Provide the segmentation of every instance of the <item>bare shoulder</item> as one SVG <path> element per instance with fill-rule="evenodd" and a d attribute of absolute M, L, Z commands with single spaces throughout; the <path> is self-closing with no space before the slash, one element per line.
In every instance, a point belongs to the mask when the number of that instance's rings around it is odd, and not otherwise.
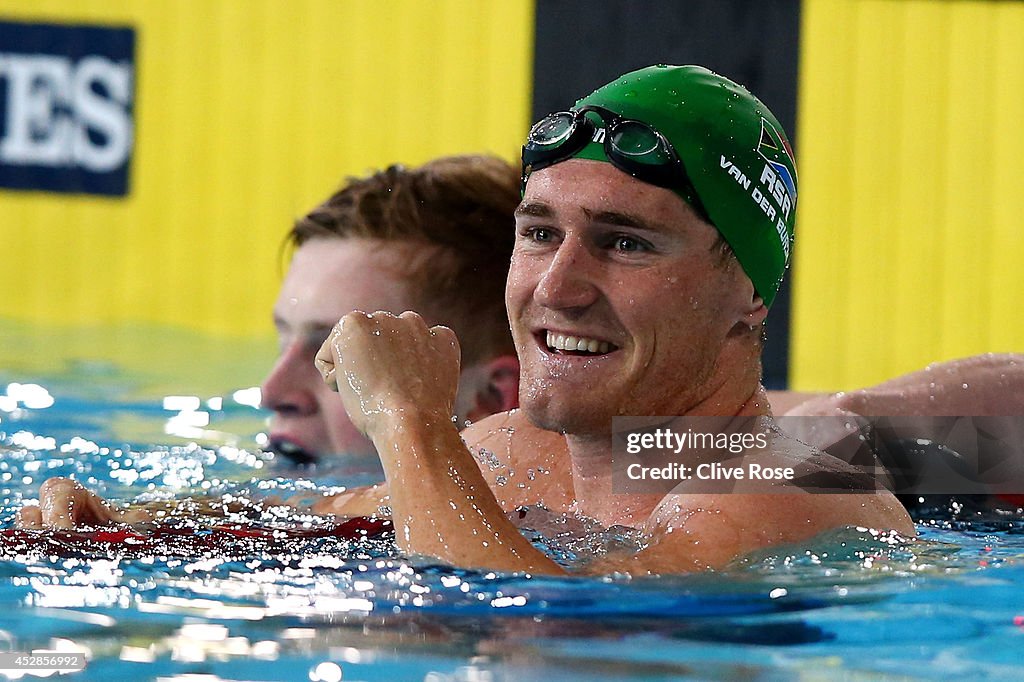
<path fill-rule="evenodd" d="M 740 500 L 739 509 L 765 515 L 785 528 L 793 528 L 795 533 L 800 534 L 799 528 L 807 529 L 811 535 L 842 526 L 859 526 L 885 530 L 895 530 L 906 535 L 914 535 L 914 525 L 904 508 L 892 493 L 884 487 L 885 479 L 879 478 L 878 465 L 861 468 L 778 431 L 774 440 L 772 457 L 777 458 L 786 466 L 792 466 L 796 473 L 790 490 L 780 489 L 783 504 L 772 504 L 774 494 L 751 496 L 764 499 L 746 506 Z"/>
<path fill-rule="evenodd" d="M 631 559 L 628 571 L 635 574 L 699 571 L 722 568 L 739 557 L 770 546 L 800 543 L 827 531 L 844 527 L 857 526 L 897 532 L 911 538 L 914 534 L 913 525 L 906 513 L 892 496 L 869 494 L 809 494 L 805 493 L 751 494 L 668 495 L 651 516 L 644 529 L 650 540 L 648 547 Z"/>
<path fill-rule="evenodd" d="M 473 455 L 485 479 L 506 511 L 522 505 L 543 504 L 552 508 L 564 506 L 568 489 L 564 477 L 568 470 L 568 458 L 565 440 L 561 434 L 540 429 L 531 424 L 519 409 L 493 415 L 472 424 L 461 432 L 462 438 Z"/>
<path fill-rule="evenodd" d="M 827 531 L 847 527 L 863 527 L 886 531 L 895 531 L 907 537 L 915 535 L 914 523 L 898 500 L 887 489 L 865 491 L 864 485 L 852 487 L 857 492 L 844 492 L 844 484 L 856 470 L 846 463 L 782 435 L 770 451 L 756 461 L 774 466 L 790 467 L 804 475 L 779 486 L 739 487 L 740 492 L 695 492 L 682 484 L 660 501 L 644 524 L 643 532 L 650 540 L 647 547 L 630 560 L 627 570 L 632 573 L 658 573 L 717 569 L 748 553 L 774 545 L 800 543 Z"/>
<path fill-rule="evenodd" d="M 496 443 L 506 441 L 525 420 L 520 414 L 519 409 L 490 415 L 471 424 L 461 431 L 461 436 L 466 445 L 472 449 L 483 447 L 493 447 Z"/>
<path fill-rule="evenodd" d="M 509 464 L 527 464 L 537 459 L 550 459 L 550 453 L 563 454 L 566 450 L 565 438 L 560 434 L 540 429 L 530 423 L 520 409 L 495 414 L 472 424 L 462 431 L 461 435 L 467 446 L 474 452 L 485 449 L 493 453 L 499 462 Z"/>
<path fill-rule="evenodd" d="M 847 463 L 798 443 L 784 452 L 777 453 L 777 461 L 802 471 L 804 476 L 771 492 L 733 492 L 693 494 L 674 491 L 661 501 L 645 524 L 645 531 L 654 541 L 649 549 L 655 549 L 650 559 L 662 571 L 674 563 L 685 562 L 686 570 L 718 568 L 743 555 L 770 546 L 802 542 L 827 531 L 848 527 L 866 527 L 884 532 L 895 531 L 907 537 L 915 536 L 914 524 L 904 508 L 887 489 L 868 489 L 859 484 L 852 487 L 853 492 L 844 492 L 844 483 L 851 478 L 851 467 Z M 819 483 L 807 485 L 808 480 Z"/>
<path fill-rule="evenodd" d="M 366 516 L 374 516 L 382 513 L 382 508 L 389 503 L 388 489 L 386 484 L 379 484 L 370 486 L 361 487 L 335 494 L 325 495 L 313 503 L 309 508 L 313 513 L 334 515 L 343 517 Z M 288 501 L 296 506 L 301 506 L 294 502 Z"/>

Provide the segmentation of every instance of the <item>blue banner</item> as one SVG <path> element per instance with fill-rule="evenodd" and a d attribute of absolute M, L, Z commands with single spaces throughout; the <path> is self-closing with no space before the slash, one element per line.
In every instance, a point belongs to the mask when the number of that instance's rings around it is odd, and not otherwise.
<path fill-rule="evenodd" d="M 31 23 L 0 22 L 0 187 L 27 190 L 121 196 L 128 194 L 130 165 L 134 147 L 135 30 L 131 28 Z"/>

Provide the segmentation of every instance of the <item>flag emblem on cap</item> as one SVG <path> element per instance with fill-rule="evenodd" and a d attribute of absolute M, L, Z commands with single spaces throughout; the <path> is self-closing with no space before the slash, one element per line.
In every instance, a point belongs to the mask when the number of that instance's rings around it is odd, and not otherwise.
<path fill-rule="evenodd" d="M 775 171 L 786 187 L 794 204 L 796 201 L 797 193 L 794 156 L 789 145 L 776 130 L 770 122 L 762 118 L 760 140 L 758 146 L 758 152 L 762 157 Z M 777 159 L 781 156 L 790 162 L 788 166 Z"/>

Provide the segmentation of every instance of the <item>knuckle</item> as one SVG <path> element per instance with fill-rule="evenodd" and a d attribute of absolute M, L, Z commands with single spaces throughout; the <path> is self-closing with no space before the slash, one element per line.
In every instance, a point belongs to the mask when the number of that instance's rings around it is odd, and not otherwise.
<path fill-rule="evenodd" d="M 343 316 L 335 327 L 334 332 L 332 335 L 332 340 L 340 336 L 344 332 L 351 329 L 358 329 L 364 327 L 373 319 L 373 315 L 359 310 L 354 310 Z"/>
<path fill-rule="evenodd" d="M 458 340 L 456 334 L 450 327 L 439 325 L 431 328 L 431 335 L 446 344 L 454 345 L 458 346 Z"/>
<path fill-rule="evenodd" d="M 16 525 L 21 526 L 38 526 L 41 522 L 42 517 L 40 507 L 34 505 L 24 507 L 17 512 L 16 519 Z"/>
<path fill-rule="evenodd" d="M 390 325 L 397 317 L 388 311 L 377 310 L 363 318 L 370 326 L 379 327 L 383 325 Z"/>
<path fill-rule="evenodd" d="M 454 356 L 457 360 L 461 353 L 461 349 L 459 341 L 455 332 L 450 328 L 443 326 L 436 326 L 431 329 L 431 344 L 440 352 Z"/>
<path fill-rule="evenodd" d="M 74 491 L 78 488 L 78 483 L 71 479 L 60 477 L 46 479 L 40 487 L 40 495 L 52 495 L 64 493 L 70 493 Z"/>
<path fill-rule="evenodd" d="M 402 313 L 398 316 L 402 319 L 410 320 L 416 322 L 423 322 L 423 319 L 421 315 L 415 311 L 411 310 L 407 310 Z"/>
<path fill-rule="evenodd" d="M 317 367 L 328 366 L 333 366 L 334 362 L 333 355 L 333 343 L 329 339 L 317 352 L 314 358 L 314 363 Z"/>

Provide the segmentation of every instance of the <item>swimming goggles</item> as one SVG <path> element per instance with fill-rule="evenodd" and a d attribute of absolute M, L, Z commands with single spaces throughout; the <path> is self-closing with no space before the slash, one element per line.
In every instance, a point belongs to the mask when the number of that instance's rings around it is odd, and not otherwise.
<path fill-rule="evenodd" d="M 605 156 L 617 168 L 644 182 L 680 192 L 703 219 L 710 221 L 677 153 L 667 139 L 659 132 L 643 122 L 625 118 L 603 107 L 588 105 L 575 110 L 558 112 L 548 115 L 532 127 L 522 151 L 522 190 L 524 191 L 529 175 L 533 172 L 571 158 L 591 141 L 603 143 Z M 599 117 L 604 125 L 600 129 L 588 116 L 589 112 Z"/>

